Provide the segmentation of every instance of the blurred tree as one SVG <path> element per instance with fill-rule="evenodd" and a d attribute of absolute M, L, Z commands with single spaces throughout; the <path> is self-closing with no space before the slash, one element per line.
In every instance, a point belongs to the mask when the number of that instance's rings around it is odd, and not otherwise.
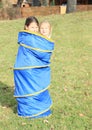
<path fill-rule="evenodd" d="M 18 0 L 17 2 L 17 6 L 21 7 L 21 5 L 23 2 L 23 0 Z"/>
<path fill-rule="evenodd" d="M 33 6 L 41 6 L 40 0 L 32 0 L 33 2 Z"/>
<path fill-rule="evenodd" d="M 70 13 L 76 11 L 77 0 L 67 0 L 67 11 L 65 12 Z"/>
<path fill-rule="evenodd" d="M 49 4 L 49 0 L 40 0 L 42 6 L 48 6 Z"/>

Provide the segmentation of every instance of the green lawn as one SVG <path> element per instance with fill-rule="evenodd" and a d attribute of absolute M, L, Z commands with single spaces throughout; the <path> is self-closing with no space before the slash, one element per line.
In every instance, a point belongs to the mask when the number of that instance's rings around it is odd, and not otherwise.
<path fill-rule="evenodd" d="M 16 106 L 17 106 L 15 98 L 13 96 L 14 85 L 13 78 L 13 72 L 12 67 L 13 67 L 18 48 L 17 41 L 17 35 L 19 31 L 23 29 L 25 19 L 12 20 L 8 20 L 0 21 L 0 130 L 92 130 L 92 11 L 87 12 L 82 12 L 70 14 L 62 15 L 55 15 L 40 17 L 36 17 L 41 21 L 47 18 L 51 23 L 53 27 L 52 37 L 55 41 L 55 49 L 52 56 L 51 63 L 52 75 L 52 79 L 51 86 L 49 90 L 51 94 L 53 101 L 52 112 L 52 116 L 48 118 L 36 119 L 30 120 L 25 118 L 21 118 L 17 116 Z"/>

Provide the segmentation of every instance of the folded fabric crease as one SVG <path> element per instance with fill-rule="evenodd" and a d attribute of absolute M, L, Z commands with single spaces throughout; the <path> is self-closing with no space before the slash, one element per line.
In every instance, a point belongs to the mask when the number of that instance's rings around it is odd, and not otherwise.
<path fill-rule="evenodd" d="M 14 80 L 15 84 L 14 93 L 14 98 L 15 96 L 18 104 L 17 111 L 18 109 L 18 114 L 19 116 L 36 118 L 41 117 L 47 116 L 50 114 L 51 114 L 50 108 L 52 104 L 52 102 L 48 89 L 50 85 L 51 79 L 50 60 L 52 53 L 54 49 L 54 42 L 43 37 L 42 36 L 35 33 L 34 35 L 34 33 L 23 30 L 24 31 L 19 32 L 18 38 L 18 42 L 19 46 L 18 51 L 16 58 L 16 60 L 14 66 Z"/>

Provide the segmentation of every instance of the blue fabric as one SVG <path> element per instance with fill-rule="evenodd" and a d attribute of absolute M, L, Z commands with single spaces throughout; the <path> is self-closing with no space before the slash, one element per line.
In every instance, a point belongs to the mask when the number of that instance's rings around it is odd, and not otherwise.
<path fill-rule="evenodd" d="M 50 63 L 50 59 L 52 52 L 43 52 L 30 49 L 26 48 L 22 46 L 20 46 L 18 52 L 18 55 L 16 59 L 15 68 L 18 67 L 22 67 L 26 66 L 24 67 L 28 66 L 26 67 L 31 66 L 40 66 L 49 65 Z M 18 41 L 19 45 L 21 45 L 21 43 L 26 45 L 30 47 L 41 49 L 44 51 L 45 50 L 52 51 L 54 49 L 54 45 L 53 42 L 49 41 L 46 39 L 40 36 L 25 32 L 20 32 L 18 36 Z"/>
<path fill-rule="evenodd" d="M 40 91 L 47 88 L 50 84 L 50 77 L 51 79 L 50 74 L 50 67 L 45 67 L 43 68 L 36 68 L 32 69 L 20 70 L 15 70 L 14 73 L 14 77 L 16 85 L 14 93 L 15 96 L 21 96 L 19 97 L 24 96 L 25 96 L 29 94 L 31 94 L 29 95 L 35 94 Z"/>
<path fill-rule="evenodd" d="M 45 111 L 46 113 L 47 112 L 49 107 L 51 106 L 52 102 L 51 97 L 50 99 L 50 95 L 48 91 L 48 90 L 45 91 L 39 94 L 34 96 L 30 96 L 21 98 L 17 98 L 18 106 L 18 113 L 20 116 L 35 117 L 39 116 L 40 114 L 43 115 L 45 113 L 45 116 L 49 116 L 48 115 L 48 112 L 47 115 L 46 115 Z"/>
<path fill-rule="evenodd" d="M 24 32 L 19 32 L 18 38 L 18 42 L 19 46 L 18 51 L 16 58 L 16 60 L 14 66 L 14 80 L 15 84 L 14 95 L 16 98 L 18 105 L 17 109 L 19 117 L 20 116 L 26 117 L 37 118 L 47 116 L 50 114 L 51 114 L 50 108 L 52 104 L 52 102 L 48 89 L 49 86 L 51 81 L 51 77 L 50 62 L 51 55 L 54 48 L 54 44 L 52 41 L 45 38 L 37 34 L 34 34 L 29 32 L 23 31 Z M 27 46 L 22 46 L 25 45 Z"/>

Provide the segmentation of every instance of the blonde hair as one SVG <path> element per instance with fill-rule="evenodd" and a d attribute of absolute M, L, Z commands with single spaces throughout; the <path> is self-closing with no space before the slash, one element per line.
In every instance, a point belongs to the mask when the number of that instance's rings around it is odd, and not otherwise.
<path fill-rule="evenodd" d="M 49 39 L 51 37 L 52 31 L 51 23 L 49 21 L 45 20 L 41 22 L 40 25 L 40 26 L 45 23 L 49 25 L 50 29 Z"/>

